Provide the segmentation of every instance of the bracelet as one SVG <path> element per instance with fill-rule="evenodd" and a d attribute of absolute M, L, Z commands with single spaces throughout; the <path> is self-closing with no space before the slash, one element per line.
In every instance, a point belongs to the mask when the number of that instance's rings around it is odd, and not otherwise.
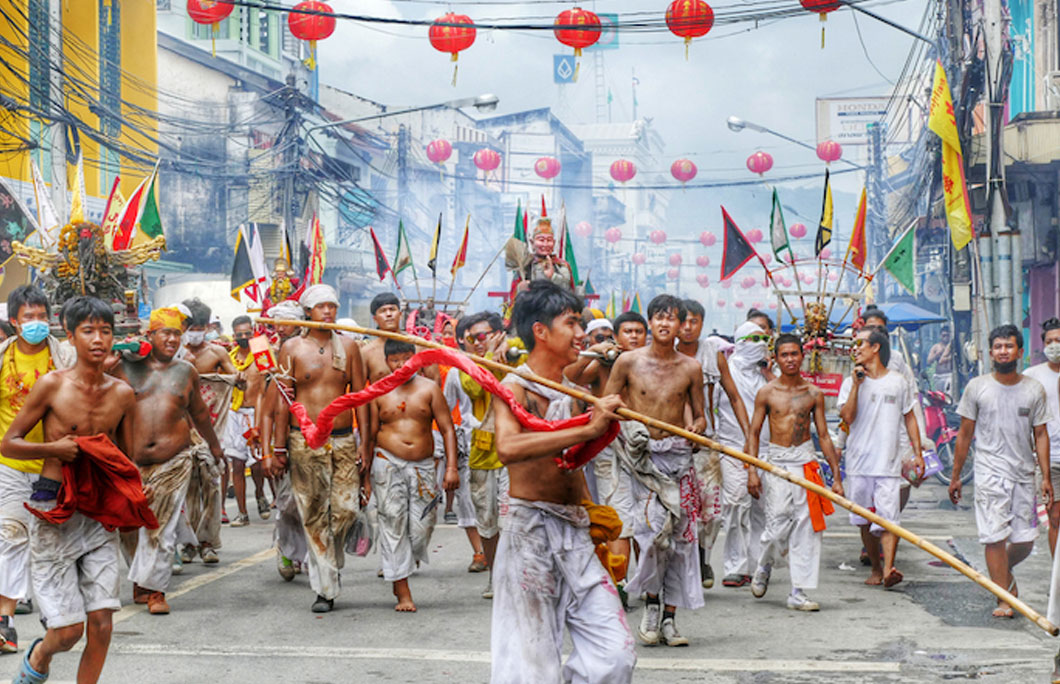
<path fill-rule="evenodd" d="M 272 450 L 274 454 L 277 453 L 281 453 L 286 454 L 288 449 L 284 446 L 278 446 L 274 445 Z"/>

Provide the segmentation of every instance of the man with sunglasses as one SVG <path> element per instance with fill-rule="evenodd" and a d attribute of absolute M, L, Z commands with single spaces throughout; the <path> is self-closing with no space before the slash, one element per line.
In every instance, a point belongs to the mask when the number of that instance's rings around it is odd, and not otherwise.
<path fill-rule="evenodd" d="M 926 468 L 922 457 L 919 431 L 914 412 L 915 396 L 904 376 L 886 369 L 891 354 L 888 336 L 875 327 L 865 327 L 854 338 L 854 370 L 842 384 L 837 402 L 842 423 L 848 430 L 844 455 L 846 463 L 846 490 L 850 499 L 896 525 L 900 517 L 900 491 L 902 476 L 902 455 L 899 449 L 898 432 L 904 422 L 914 454 L 914 470 L 919 478 Z M 902 581 L 904 575 L 894 567 L 898 537 L 858 515 L 850 514 L 851 524 L 858 526 L 872 566 L 872 571 L 865 584 L 890 587 Z M 882 566 L 880 558 L 881 546 L 883 554 Z"/>

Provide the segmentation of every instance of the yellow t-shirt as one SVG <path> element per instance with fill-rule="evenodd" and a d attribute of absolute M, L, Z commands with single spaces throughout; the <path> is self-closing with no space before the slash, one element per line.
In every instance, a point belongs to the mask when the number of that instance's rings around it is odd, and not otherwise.
<path fill-rule="evenodd" d="M 9 345 L 0 362 L 0 434 L 5 434 L 22 407 L 30 391 L 38 379 L 54 368 L 48 346 L 36 353 L 28 355 L 20 352 L 17 341 Z M 0 455 L 0 463 L 18 471 L 36 474 L 42 472 L 43 460 L 22 460 L 10 459 Z M 43 426 L 39 422 L 25 437 L 26 441 L 43 443 Z"/>

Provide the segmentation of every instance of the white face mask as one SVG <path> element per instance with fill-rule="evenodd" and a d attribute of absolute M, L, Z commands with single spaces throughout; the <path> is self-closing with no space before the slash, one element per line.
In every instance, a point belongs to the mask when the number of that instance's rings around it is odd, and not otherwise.
<path fill-rule="evenodd" d="M 1053 342 L 1044 346 L 1044 353 L 1049 362 L 1054 363 L 1060 362 L 1060 342 Z"/>
<path fill-rule="evenodd" d="M 189 331 L 184 333 L 183 338 L 185 344 L 189 346 L 197 346 L 203 343 L 205 336 L 205 331 Z"/>

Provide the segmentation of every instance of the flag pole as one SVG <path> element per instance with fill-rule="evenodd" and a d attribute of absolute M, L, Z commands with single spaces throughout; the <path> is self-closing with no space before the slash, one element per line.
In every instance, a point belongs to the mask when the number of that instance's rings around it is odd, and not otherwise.
<path fill-rule="evenodd" d="M 476 290 L 499 257 L 505 250 L 504 245 L 495 255 L 491 261 L 475 283 L 461 304 L 461 308 L 466 306 L 470 298 Z"/>
<path fill-rule="evenodd" d="M 865 281 L 860 290 L 859 295 L 863 292 L 874 279 L 887 260 L 909 232 L 914 229 L 920 218 L 915 218 L 911 220 L 910 224 L 894 243 L 869 275 L 861 274 Z M 845 317 L 854 307 L 856 300 L 851 300 L 847 308 L 839 319 L 840 323 Z M 838 330 L 839 324 L 837 323 L 832 330 Z M 837 285 L 837 293 L 840 292 Z"/>

